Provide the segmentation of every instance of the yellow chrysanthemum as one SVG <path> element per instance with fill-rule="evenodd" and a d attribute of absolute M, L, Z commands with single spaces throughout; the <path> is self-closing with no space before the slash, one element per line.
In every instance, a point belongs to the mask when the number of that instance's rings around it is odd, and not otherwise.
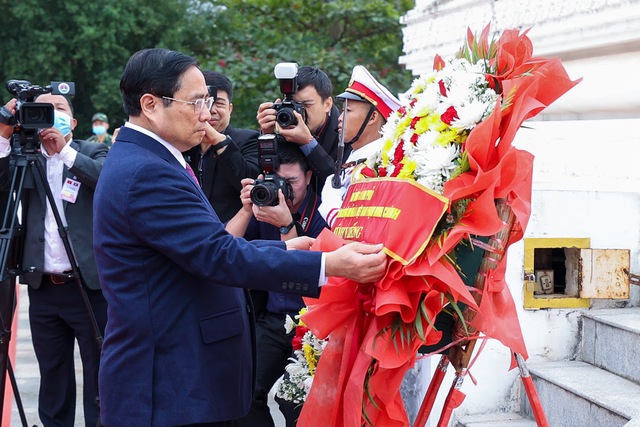
<path fill-rule="evenodd" d="M 412 118 L 408 115 L 407 115 L 399 121 L 395 130 L 393 138 L 394 140 L 398 140 L 404 133 L 409 125 L 411 124 Z"/>
<path fill-rule="evenodd" d="M 424 133 L 429 130 L 433 123 L 433 117 L 432 115 L 428 115 L 420 118 L 417 122 L 414 129 L 416 134 L 420 135 Z"/>
<path fill-rule="evenodd" d="M 437 145 L 438 144 L 444 147 L 448 146 L 450 143 L 454 142 L 458 138 L 458 134 L 456 131 L 449 129 L 450 130 L 443 131 L 439 133 L 435 141 Z"/>
<path fill-rule="evenodd" d="M 306 306 L 302 308 L 301 308 L 297 317 L 298 319 L 298 325 L 301 326 L 306 326 L 306 325 L 302 320 L 301 318 L 307 311 L 308 310 Z"/>
<path fill-rule="evenodd" d="M 398 173 L 398 178 L 402 178 L 413 179 L 413 173 L 415 170 L 417 166 L 417 162 L 407 157 L 403 157 L 405 158 L 400 162 L 404 165 L 403 166 L 399 174 Z"/>
<path fill-rule="evenodd" d="M 384 142 L 381 154 L 381 163 L 383 167 L 387 167 L 389 163 L 389 154 L 393 145 L 393 140 L 390 139 L 385 141 Z"/>
<path fill-rule="evenodd" d="M 315 351 L 311 345 L 305 343 L 302 347 L 305 359 L 306 360 L 309 367 L 309 374 L 314 375 L 316 368 L 317 363 Z"/>

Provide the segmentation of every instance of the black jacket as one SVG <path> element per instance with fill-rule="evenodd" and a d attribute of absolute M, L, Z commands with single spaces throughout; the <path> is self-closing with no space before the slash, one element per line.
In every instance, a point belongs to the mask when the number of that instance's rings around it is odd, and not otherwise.
<path fill-rule="evenodd" d="M 95 187 L 109 148 L 103 144 L 73 139 L 69 145 L 79 153 L 71 169 L 64 166 L 62 179 L 72 178 L 81 184 L 76 200 L 73 204 L 64 200 L 63 207 L 69 232 L 68 237 L 87 287 L 91 289 L 99 289 L 100 287 L 93 249 L 93 197 Z M 24 188 L 30 190 L 22 193 L 23 216 L 26 211 L 24 222 L 27 226 L 22 257 L 22 267 L 31 271 L 20 276 L 20 282 L 35 288 L 40 287 L 44 266 L 45 248 L 44 239 L 45 227 L 44 220 L 46 209 L 46 197 L 45 188 L 41 188 L 42 182 L 33 180 L 34 174 L 26 173 Z M 15 166 L 10 166 L 11 157 L 0 159 L 0 169 L 5 172 L 0 174 L 0 189 L 8 190 L 10 186 L 10 174 Z M 42 154 L 38 154 L 38 160 L 46 174 L 46 159 Z M 34 163 L 28 167 L 37 167 Z"/>
<path fill-rule="evenodd" d="M 208 149 L 204 155 L 200 152 L 200 145 L 184 153 L 185 158 L 197 175 L 202 189 L 221 221 L 226 223 L 241 209 L 240 192 L 242 188 L 240 181 L 244 178 L 256 178 L 261 171 L 258 164 L 257 147 L 257 140 L 259 132 L 248 129 L 236 129 L 229 127 L 223 133 L 228 136 L 229 143 L 226 149 L 219 155 L 213 147 Z"/>
<path fill-rule="evenodd" d="M 338 152 L 338 142 L 339 138 L 338 129 L 338 119 L 340 115 L 338 108 L 334 105 L 331 110 L 329 120 L 321 129 L 318 135 L 314 135 L 318 144 L 307 157 L 310 167 L 313 172 L 312 187 L 317 194 L 321 194 L 321 191 L 327 177 L 333 174 L 335 170 L 335 164 Z M 345 146 L 343 161 L 347 158 L 351 150 L 351 146 Z"/>

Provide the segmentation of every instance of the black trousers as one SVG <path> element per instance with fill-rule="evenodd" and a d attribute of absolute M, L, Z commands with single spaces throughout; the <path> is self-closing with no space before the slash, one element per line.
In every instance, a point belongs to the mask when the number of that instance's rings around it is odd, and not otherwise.
<path fill-rule="evenodd" d="M 76 283 L 53 284 L 48 276 L 44 276 L 40 289 L 29 288 L 29 317 L 33 344 L 40 371 L 40 385 L 38 403 L 39 416 L 44 427 L 74 427 L 76 400 L 76 387 L 74 357 L 75 340 L 77 340 L 81 356 L 83 373 L 83 406 L 86 427 L 95 427 L 99 419 L 98 384 L 98 374 L 100 351 L 88 312 Z M 107 304 L 100 290 L 85 289 L 102 336 L 103 335 L 107 316 Z"/>
<path fill-rule="evenodd" d="M 264 311 L 256 321 L 256 339 L 257 351 L 256 386 L 249 414 L 239 421 L 239 427 L 275 427 L 268 405 L 268 394 L 277 380 L 285 371 L 285 366 L 289 363 L 288 358 L 292 356 L 292 340 L 294 333 L 286 334 L 284 327 L 285 315 Z"/>

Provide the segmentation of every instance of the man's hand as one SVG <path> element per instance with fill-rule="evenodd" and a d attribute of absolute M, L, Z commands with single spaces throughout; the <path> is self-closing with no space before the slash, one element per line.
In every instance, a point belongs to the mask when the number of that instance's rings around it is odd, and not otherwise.
<path fill-rule="evenodd" d="M 214 146 L 226 140 L 227 136 L 221 133 L 213 127 L 207 122 L 205 126 L 205 135 L 203 138 L 202 143 Z"/>
<path fill-rule="evenodd" d="M 274 103 L 272 102 L 261 103 L 259 107 L 256 118 L 260 127 L 262 134 L 273 134 L 275 129 L 276 121 L 276 117 L 277 111 L 273 107 Z M 276 102 L 281 102 L 281 100 L 277 98 Z"/>
<path fill-rule="evenodd" d="M 285 242 L 287 250 L 309 250 L 315 241 L 315 239 L 307 236 L 300 236 L 288 240 Z"/>
<path fill-rule="evenodd" d="M 253 215 L 252 211 L 253 203 L 251 199 L 250 194 L 254 184 L 254 179 L 250 178 L 245 178 L 241 180 L 242 189 L 240 193 L 240 197 L 242 204 L 242 209 L 247 212 Z M 258 179 L 262 179 L 262 175 L 258 175 Z"/>
<path fill-rule="evenodd" d="M 3 138 L 9 139 L 13 133 L 13 125 L 8 125 L 0 123 L 0 136 L 5 137 Z M 4 106 L 9 113 L 15 116 L 16 112 L 16 108 L 17 100 L 14 98 L 7 102 Z"/>
<path fill-rule="evenodd" d="M 290 224 L 293 220 L 292 215 L 281 189 L 278 189 L 279 204 L 275 206 L 259 206 L 253 205 L 253 214 L 258 221 L 264 222 L 275 226 L 280 227 Z"/>
<path fill-rule="evenodd" d="M 296 111 L 292 111 L 297 119 L 297 124 L 294 126 L 290 126 L 286 128 L 282 128 L 276 123 L 276 129 L 280 135 L 282 135 L 287 141 L 295 143 L 299 145 L 306 145 L 310 143 L 313 137 L 302 116 Z"/>
<path fill-rule="evenodd" d="M 346 245 L 332 252 L 327 253 L 326 257 L 325 272 L 327 276 L 337 276 L 347 278 L 362 283 L 375 282 L 382 278 L 386 270 L 387 262 L 387 256 L 382 250 L 383 244 L 374 245 L 356 242 Z"/>
<path fill-rule="evenodd" d="M 62 134 L 58 129 L 51 127 L 53 128 L 47 128 L 42 130 L 39 135 L 43 148 L 45 148 L 48 154 L 51 155 L 58 153 L 63 149 L 66 144 L 65 138 Z"/>

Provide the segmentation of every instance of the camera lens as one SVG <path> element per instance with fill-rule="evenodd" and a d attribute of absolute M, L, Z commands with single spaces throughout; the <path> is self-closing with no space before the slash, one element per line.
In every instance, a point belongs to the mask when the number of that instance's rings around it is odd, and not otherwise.
<path fill-rule="evenodd" d="M 296 118 L 292 109 L 288 108 L 284 108 L 277 112 L 276 119 L 277 123 L 282 127 L 294 126 L 298 123 Z"/>
<path fill-rule="evenodd" d="M 48 103 L 24 102 L 18 111 L 19 121 L 22 127 L 27 129 L 48 128 L 53 126 L 54 122 L 54 108 L 52 104 Z"/>
<path fill-rule="evenodd" d="M 255 205 L 260 206 L 268 206 L 270 205 L 275 206 L 278 202 L 278 198 L 277 189 L 274 183 L 270 182 L 262 182 L 264 183 L 257 184 L 251 189 L 250 196 L 251 200 Z"/>
<path fill-rule="evenodd" d="M 47 114 L 46 116 L 46 111 L 42 108 L 30 108 L 25 111 L 25 120 L 29 123 L 38 123 L 43 122 L 46 120 Z"/>

